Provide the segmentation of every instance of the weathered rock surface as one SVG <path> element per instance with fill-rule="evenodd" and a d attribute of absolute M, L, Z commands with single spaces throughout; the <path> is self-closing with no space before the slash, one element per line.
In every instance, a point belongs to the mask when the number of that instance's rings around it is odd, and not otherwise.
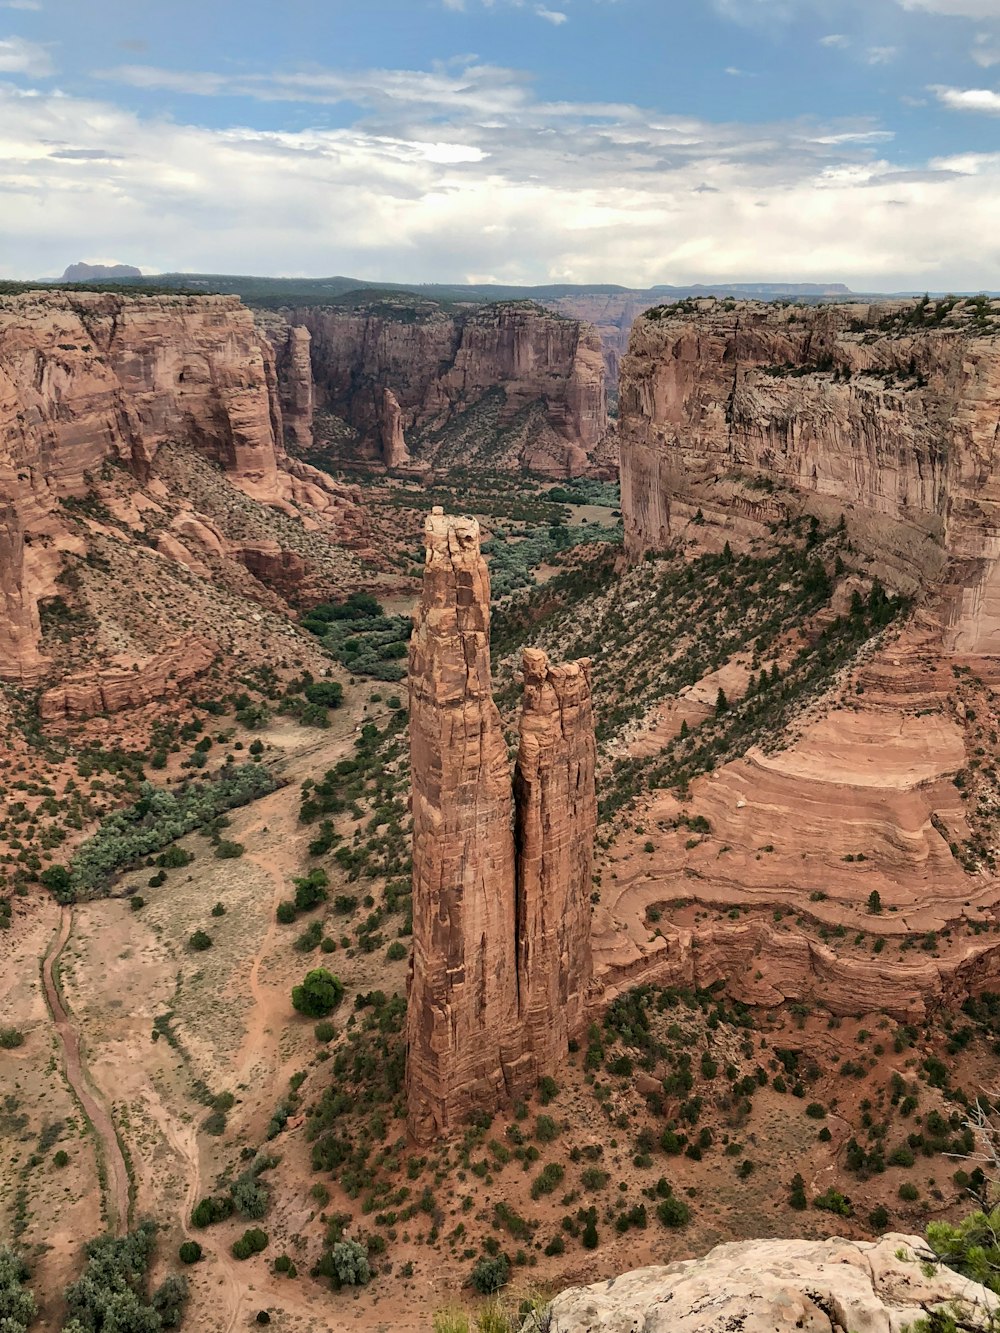
<path fill-rule="evenodd" d="M 382 456 L 387 467 L 396 468 L 411 461 L 404 435 L 402 413 L 399 403 L 390 388 L 384 388 L 382 399 L 382 417 L 381 424 Z"/>
<path fill-rule="evenodd" d="M 964 1329 L 985 1328 L 987 1312 L 996 1309 L 999 1301 L 991 1292 L 941 1265 L 925 1276 L 919 1259 L 927 1250 L 919 1237 L 890 1233 L 876 1242 L 773 1240 L 721 1244 L 703 1258 L 637 1270 L 587 1287 L 570 1289 L 557 1296 L 552 1305 L 552 1333 L 742 1333 L 778 1333 L 787 1328 L 819 1333 L 900 1333 L 933 1310 L 960 1302 Z"/>
<path fill-rule="evenodd" d="M 942 585 L 946 646 L 959 652 L 990 653 L 1000 650 L 1000 500 L 993 461 L 1000 408 L 1000 337 L 963 307 L 948 319 L 916 325 L 909 319 L 915 303 L 798 307 L 704 301 L 694 313 L 670 313 L 636 322 L 621 375 L 620 450 L 627 549 L 633 557 L 692 534 L 694 521 L 718 525 L 730 537 L 766 535 L 769 524 L 784 519 L 790 492 L 823 518 L 847 513 L 852 541 L 888 562 L 908 592 L 929 581 Z"/>
<path fill-rule="evenodd" d="M 571 1038 L 580 1036 L 585 1024 L 585 1006 L 592 975 L 590 898 L 597 817 L 595 779 L 596 746 L 590 688 L 590 660 L 552 666 L 542 651 L 528 648 L 523 655 L 524 696 L 514 782 L 516 813 L 517 873 L 517 919 L 519 1014 L 541 1073 L 559 1067 Z"/>
<path fill-rule="evenodd" d="M 426 1141 L 457 1127 L 473 1108 L 493 1103 L 521 1080 L 515 1069 L 524 1052 L 515 1039 L 517 1008 L 512 791 L 501 718 L 492 697 L 489 640 L 489 580 L 476 521 L 449 518 L 436 510 L 427 520 L 424 586 L 410 647 L 409 668 L 413 838 L 413 970 L 408 1006 L 407 1088 L 409 1125 L 416 1138 Z"/>
<path fill-rule="evenodd" d="M 204 640 L 194 638 L 148 660 L 106 669 L 83 678 L 66 677 L 57 687 L 43 693 L 39 702 L 39 715 L 44 719 L 83 719 L 103 713 L 119 712 L 175 696 L 211 666 L 216 656 L 216 646 Z"/>
<path fill-rule="evenodd" d="M 436 508 L 425 522 L 426 559 L 422 600 L 416 613 L 409 660 L 411 774 L 413 826 L 413 962 L 408 1007 L 407 1101 L 409 1129 L 419 1141 L 429 1141 L 462 1125 L 470 1111 L 521 1095 L 564 1060 L 569 1039 L 582 1025 L 585 994 L 591 977 L 589 899 L 596 807 L 594 787 L 595 744 L 587 662 L 551 668 L 542 652 L 525 654 L 525 704 L 516 790 L 512 781 L 502 723 L 492 696 L 489 641 L 490 584 L 476 520 L 449 517 Z"/>
<path fill-rule="evenodd" d="M 286 457 L 281 441 L 281 412 L 272 350 L 238 299 L 229 297 L 170 297 L 47 290 L 0 298 L 0 544 L 4 556 L 0 587 L 0 677 L 31 682 L 45 673 L 39 646 L 38 599 L 54 596 L 63 553 L 82 544 L 68 521 L 67 505 L 89 504 L 95 485 L 112 464 L 130 474 L 136 490 L 154 487 L 157 453 L 166 443 L 186 443 L 221 468 L 231 484 L 250 498 L 324 530 L 333 542 L 359 547 L 365 540 L 356 498 L 316 470 Z M 186 542 L 168 533 L 158 544 L 162 553 L 179 559 Z M 155 504 L 130 505 L 125 519 L 135 526 Z M 298 367 L 307 336 L 296 335 Z"/>
<path fill-rule="evenodd" d="M 299 447 L 308 448 L 313 443 L 314 393 L 311 360 L 311 337 L 308 329 L 300 325 L 285 326 L 281 324 L 272 340 L 275 350 L 276 368 L 281 391 L 281 402 L 284 427 L 288 437 Z"/>
<path fill-rule="evenodd" d="M 509 423 L 530 409 L 539 409 L 544 429 L 531 430 L 511 448 L 484 460 L 502 468 L 526 465 L 543 474 L 563 477 L 582 474 L 589 468 L 588 456 L 607 431 L 607 402 L 600 340 L 593 329 L 528 303 L 504 303 L 450 315 L 431 302 L 397 309 L 386 303 L 351 310 L 304 309 L 286 313 L 290 323 L 310 329 L 316 404 L 340 417 L 361 434 L 360 457 L 386 459 L 386 389 L 399 405 L 399 425 L 389 427 L 394 450 L 404 432 L 414 454 L 433 462 L 439 447 L 438 435 L 464 413 L 492 397 L 499 401 L 498 422 Z M 282 382 L 286 409 L 292 395 Z"/>

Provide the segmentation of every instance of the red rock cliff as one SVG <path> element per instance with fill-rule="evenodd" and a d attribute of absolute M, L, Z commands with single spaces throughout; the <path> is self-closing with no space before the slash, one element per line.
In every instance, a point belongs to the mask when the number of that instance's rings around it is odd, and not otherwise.
<path fill-rule="evenodd" d="M 525 466 L 556 476 L 578 475 L 589 467 L 588 455 L 607 432 L 607 407 L 601 345 L 596 331 L 578 321 L 561 318 L 530 303 L 505 303 L 451 315 L 429 302 L 404 309 L 384 303 L 355 310 L 305 309 L 288 313 L 290 322 L 310 329 L 317 403 L 345 420 L 361 434 L 361 456 L 383 459 L 384 391 L 391 390 L 401 410 L 400 426 L 412 443 L 422 438 L 418 454 L 433 462 L 439 442 L 434 437 L 463 413 L 493 395 L 499 400 L 499 424 L 510 423 L 528 408 L 540 411 L 545 429 L 530 431 L 508 449 L 500 448 L 489 461 L 500 467 Z"/>
<path fill-rule="evenodd" d="M 794 492 L 822 517 L 847 512 L 855 542 L 891 561 L 908 592 L 929 581 L 948 584 L 944 608 L 947 646 L 975 653 L 1000 651 L 1000 482 L 994 464 L 1000 405 L 1000 321 L 969 303 L 941 316 L 916 314 L 915 303 L 806 307 L 701 301 L 683 310 L 656 311 L 635 323 L 621 381 L 621 466 L 627 547 L 633 558 L 688 533 L 699 508 L 705 520 L 760 535 L 786 512 L 782 493 Z"/>
<path fill-rule="evenodd" d="M 297 516 L 301 504 L 315 510 L 333 528 L 354 515 L 353 501 L 318 472 L 286 457 L 281 442 L 281 415 L 272 350 L 237 297 L 132 296 L 47 290 L 0 298 L 0 544 L 4 557 L 0 588 L 0 674 L 8 679 L 37 680 L 46 666 L 38 653 L 38 597 L 52 595 L 62 552 L 70 541 L 60 503 L 87 496 L 94 480 L 109 462 L 123 466 L 141 486 L 151 478 L 160 445 L 175 441 L 193 446 L 220 466 L 233 484 L 254 500 Z"/>

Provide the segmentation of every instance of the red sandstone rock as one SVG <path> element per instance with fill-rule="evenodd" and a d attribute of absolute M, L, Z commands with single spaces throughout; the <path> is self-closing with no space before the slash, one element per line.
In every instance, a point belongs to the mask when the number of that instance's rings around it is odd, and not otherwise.
<path fill-rule="evenodd" d="M 819 515 L 835 522 L 845 510 L 854 546 L 876 554 L 906 591 L 943 581 L 947 646 L 954 651 L 992 653 L 1000 650 L 1000 505 L 996 495 L 992 462 L 1000 404 L 1000 337 L 981 333 L 967 320 L 883 329 L 882 320 L 912 311 L 913 303 L 805 308 L 702 301 L 697 312 L 637 321 L 622 371 L 620 406 L 621 467 L 627 548 L 632 557 L 698 531 L 691 525 L 700 509 L 706 532 L 718 523 L 720 540 L 767 535 L 768 525 L 785 519 L 789 491 Z"/>
<path fill-rule="evenodd" d="M 595 782 L 596 748 L 588 660 L 551 667 L 544 652 L 528 648 L 523 655 L 524 697 L 515 780 L 517 865 L 517 924 L 519 1015 L 540 1074 L 557 1068 L 565 1060 L 569 1038 L 580 1036 L 585 1022 L 585 1003 L 592 976 L 590 895 L 597 816 Z"/>
<path fill-rule="evenodd" d="M 216 657 L 216 646 L 196 637 L 142 663 L 112 668 L 82 677 L 67 677 L 59 686 L 44 693 L 39 700 L 39 714 L 44 719 L 82 719 L 104 713 L 116 713 L 174 696 L 210 667 Z"/>
<path fill-rule="evenodd" d="M 384 388 L 382 399 L 382 409 L 381 432 L 383 458 L 388 468 L 396 468 L 408 463 L 410 458 L 404 435 L 401 409 L 395 396 L 389 388 Z"/>
<path fill-rule="evenodd" d="M 494 1104 L 527 1075 L 514 1070 L 524 1051 L 515 1041 L 517 1010 L 513 818 L 510 774 L 502 723 L 491 693 L 489 637 L 489 576 L 480 548 L 479 527 L 475 519 L 453 519 L 436 509 L 425 525 L 427 548 L 422 601 L 416 613 L 409 662 L 413 835 L 413 967 L 408 1006 L 407 1100 L 410 1131 L 422 1142 L 455 1129 L 474 1107 Z"/>

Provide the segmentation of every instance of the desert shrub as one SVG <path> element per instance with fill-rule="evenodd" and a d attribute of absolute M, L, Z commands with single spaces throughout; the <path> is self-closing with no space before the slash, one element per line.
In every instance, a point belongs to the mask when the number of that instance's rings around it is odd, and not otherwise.
<path fill-rule="evenodd" d="M 386 960 L 391 962 L 400 960 L 406 957 L 408 952 L 407 948 L 402 942 L 397 940 L 391 943 L 388 948 L 386 954 Z"/>
<path fill-rule="evenodd" d="M 31 1290 L 24 1285 L 29 1277 L 28 1268 L 19 1255 L 5 1245 L 0 1245 L 0 1328 L 6 1333 L 25 1333 L 34 1318 L 36 1311 L 36 1303 Z"/>
<path fill-rule="evenodd" d="M 161 1297 L 162 1287 L 150 1302 L 146 1296 L 146 1278 L 155 1243 L 156 1227 L 153 1222 L 145 1222 L 122 1239 L 103 1235 L 84 1246 L 87 1260 L 81 1277 L 64 1291 L 69 1318 L 67 1330 L 73 1333 L 99 1333 L 103 1330 L 134 1330 L 138 1333 L 176 1326 L 187 1294 L 186 1284 L 181 1278 L 173 1281 Z M 164 1313 L 175 1322 L 164 1324 Z"/>
<path fill-rule="evenodd" d="M 800 1173 L 796 1173 L 792 1180 L 790 1189 L 789 1204 L 792 1208 L 801 1211 L 807 1208 L 807 1200 L 803 1178 Z"/>
<path fill-rule="evenodd" d="M 306 876 L 294 879 L 295 890 L 294 905 L 297 910 L 308 911 L 325 901 L 327 897 L 326 889 L 329 882 L 326 872 L 321 868 L 315 868 Z"/>
<path fill-rule="evenodd" d="M 0 1049 L 13 1049 L 19 1047 L 24 1044 L 24 1035 L 22 1031 L 12 1026 L 0 1027 Z"/>
<path fill-rule="evenodd" d="M 229 1195 L 203 1198 L 194 1208 L 191 1220 L 194 1227 L 201 1229 L 227 1219 L 234 1210 L 234 1203 Z"/>
<path fill-rule="evenodd" d="M 231 1195 L 234 1207 L 241 1215 L 252 1220 L 257 1220 L 263 1217 L 267 1211 L 269 1200 L 269 1190 L 251 1171 L 242 1174 L 234 1183 L 231 1190 Z"/>
<path fill-rule="evenodd" d="M 474 1288 L 483 1295 L 491 1295 L 502 1288 L 510 1279 L 510 1260 L 504 1252 L 495 1256 L 482 1258 L 477 1261 L 472 1270 L 470 1280 Z"/>
<path fill-rule="evenodd" d="M 910 1182 L 906 1182 L 900 1185 L 898 1192 L 899 1199 L 909 1202 L 915 1202 L 919 1197 L 919 1191 L 916 1185 Z"/>
<path fill-rule="evenodd" d="M 231 1251 L 234 1257 L 239 1260 L 246 1260 L 254 1254 L 261 1253 L 268 1245 L 268 1234 L 259 1228 L 252 1228 L 245 1231 L 242 1237 L 235 1241 L 231 1247 Z"/>
<path fill-rule="evenodd" d="M 371 1271 L 365 1246 L 356 1241 L 342 1239 L 332 1246 L 329 1257 L 333 1277 L 336 1283 L 343 1286 L 359 1286 L 367 1284 L 371 1278 Z"/>
<path fill-rule="evenodd" d="M 309 683 L 305 686 L 303 693 L 309 702 L 318 706 L 328 708 L 339 708 L 343 702 L 343 687 L 339 682 L 326 680 Z"/>
<path fill-rule="evenodd" d="M 853 1207 L 849 1198 L 841 1194 L 831 1186 L 822 1194 L 813 1199 L 813 1207 L 820 1210 L 830 1212 L 840 1216 L 847 1217 L 853 1216 Z"/>
<path fill-rule="evenodd" d="M 225 906 L 222 902 L 218 902 L 212 907 L 211 915 L 216 918 L 220 918 L 226 914 L 226 910 Z"/>
<path fill-rule="evenodd" d="M 686 1226 L 690 1219 L 690 1209 L 688 1205 L 672 1195 L 658 1203 L 656 1211 L 659 1221 L 664 1225 L 670 1228 L 680 1228 Z"/>
<path fill-rule="evenodd" d="M 216 845 L 214 855 L 220 859 L 237 859 L 243 856 L 246 847 L 241 843 L 234 841 L 224 839 L 220 839 Z"/>
<path fill-rule="evenodd" d="M 884 1205 L 878 1205 L 869 1212 L 868 1219 L 871 1229 L 877 1234 L 881 1234 L 888 1230 L 890 1219 L 890 1214 Z"/>
<path fill-rule="evenodd" d="M 289 924 L 294 922 L 297 914 L 295 904 L 289 900 L 285 900 L 278 904 L 276 911 L 276 919 L 281 924 Z"/>
<path fill-rule="evenodd" d="M 179 1248 L 179 1257 L 182 1262 L 189 1265 L 197 1262 L 201 1259 L 203 1251 L 201 1245 L 196 1241 L 185 1241 Z"/>
<path fill-rule="evenodd" d="M 65 1150 L 61 1149 L 53 1155 L 53 1164 L 58 1168 L 64 1168 L 70 1161 L 69 1155 Z"/>
<path fill-rule="evenodd" d="M 552 1193 L 561 1184 L 565 1174 L 563 1166 L 557 1163 L 547 1163 L 531 1185 L 531 1197 L 536 1200 L 545 1194 Z"/>
<path fill-rule="evenodd" d="M 67 881 L 52 889 L 58 900 L 65 903 L 83 895 L 107 891 L 114 874 L 156 853 L 194 829 L 205 826 L 223 812 L 248 803 L 275 790 L 278 784 L 273 774 L 261 764 L 227 765 L 212 779 L 193 780 L 183 787 L 164 791 L 149 783 L 142 784 L 137 802 L 108 816 L 96 833 L 79 847 L 70 864 Z"/>
<path fill-rule="evenodd" d="M 188 943 L 190 948 L 194 951 L 204 951 L 212 947 L 213 942 L 210 936 L 204 931 L 199 929 L 190 936 Z"/>
<path fill-rule="evenodd" d="M 320 1018 L 328 1016 L 343 998 L 344 988 L 339 979 L 325 969 L 319 968 L 307 973 L 301 985 L 294 987 L 291 994 L 293 1007 L 299 1012 L 309 1017 Z"/>
<path fill-rule="evenodd" d="M 327 1020 L 322 1020 L 315 1025 L 314 1030 L 314 1034 L 317 1040 L 324 1043 L 330 1042 L 334 1037 L 336 1030 L 335 1025 L 331 1022 Z"/>
<path fill-rule="evenodd" d="M 183 1275 L 170 1274 L 153 1293 L 151 1304 L 154 1311 L 159 1315 L 160 1327 L 167 1329 L 179 1327 L 182 1321 L 184 1308 L 189 1296 L 187 1279 Z"/>

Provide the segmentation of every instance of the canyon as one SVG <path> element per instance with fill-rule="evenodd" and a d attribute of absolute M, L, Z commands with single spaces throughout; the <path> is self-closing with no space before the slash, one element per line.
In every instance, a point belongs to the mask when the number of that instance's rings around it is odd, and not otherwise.
<path fill-rule="evenodd" d="M 427 519 L 424 583 L 410 647 L 410 740 L 413 828 L 413 963 L 408 1008 L 407 1100 L 409 1128 L 418 1142 L 433 1142 L 455 1131 L 471 1114 L 523 1096 L 565 1061 L 569 1042 L 582 1032 L 590 973 L 589 891 L 596 820 L 594 735 L 587 662 L 550 667 L 544 654 L 526 650 L 520 744 L 513 788 L 501 718 L 493 700 L 489 645 L 490 585 L 476 520 L 447 517 L 438 506 Z"/>
<path fill-rule="evenodd" d="M 424 467 L 469 462 L 500 469 L 523 468 L 543 476 L 571 478 L 591 471 L 593 453 L 608 432 L 607 397 L 599 335 L 587 324 L 551 313 L 530 302 L 508 302 L 465 309 L 394 295 L 346 307 L 306 307 L 258 314 L 276 348 L 284 414 L 299 444 L 317 424 L 316 412 L 330 415 L 353 435 L 337 454 L 346 461 L 376 461 L 394 469 L 411 463 L 411 453 Z M 306 387 L 307 361 L 311 361 L 312 392 Z"/>

